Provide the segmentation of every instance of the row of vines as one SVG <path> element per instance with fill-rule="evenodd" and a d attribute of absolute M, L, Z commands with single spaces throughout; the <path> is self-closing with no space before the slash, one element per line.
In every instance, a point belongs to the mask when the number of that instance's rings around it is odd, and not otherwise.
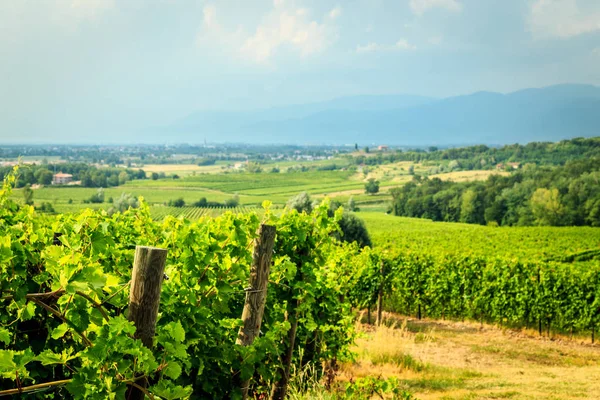
<path fill-rule="evenodd" d="M 254 207 L 245 206 L 229 207 L 196 207 L 192 206 L 182 207 L 156 206 L 150 207 L 150 214 L 153 219 L 157 220 L 161 220 L 168 216 L 181 217 L 191 220 L 199 219 L 204 216 L 217 217 L 229 211 L 236 213 L 247 213 L 258 210 Z"/>
<path fill-rule="evenodd" d="M 360 262 L 355 266 L 356 276 L 351 278 L 359 284 L 349 291 L 354 294 L 356 304 L 366 308 L 374 308 L 380 292 L 383 298 L 383 306 L 387 310 L 417 317 L 464 319 L 500 324 L 506 326 L 535 328 L 542 334 L 550 335 L 553 331 L 570 334 L 588 332 L 594 341 L 594 333 L 600 328 L 600 262 L 592 261 L 582 264 L 574 264 L 546 261 L 531 262 L 491 257 L 444 254 L 436 255 L 406 252 L 376 251 L 365 249 L 362 259 L 353 257 L 347 262 Z"/>
<path fill-rule="evenodd" d="M 129 389 L 143 379 L 149 383 L 146 393 L 149 398 L 240 398 L 242 390 L 233 383 L 250 381 L 250 395 L 283 398 L 286 390 L 272 391 L 290 372 L 285 363 L 290 360 L 293 369 L 312 364 L 324 373 L 346 357 L 354 336 L 351 309 L 341 277 L 348 274 L 331 257 L 341 246 L 332 238 L 339 216 L 329 217 L 326 203 L 308 215 L 290 211 L 275 217 L 266 210 L 263 221 L 275 226 L 276 234 L 264 316 L 259 337 L 249 346 L 236 345 L 252 259 L 252 246 L 260 221 L 256 214 L 224 214 L 218 218 L 190 221 L 169 216 L 160 222 L 152 220 L 148 205 L 110 216 L 103 211 L 86 210 L 77 214 L 52 216 L 37 214 L 32 207 L 17 204 L 8 197 L 15 178 L 11 175 L 6 178 L 0 197 L 0 395 L 25 393 L 35 398 L 122 399 Z M 133 337 L 135 326 L 126 317 L 135 245 L 157 246 L 168 250 L 154 345 L 151 350 Z"/>
<path fill-rule="evenodd" d="M 342 210 L 331 216 L 327 201 L 309 214 L 287 210 L 275 216 L 267 206 L 260 218 L 256 213 L 239 214 L 225 213 L 217 218 L 201 217 L 195 221 L 168 216 L 157 222 L 147 205 L 110 216 L 104 211 L 87 210 L 70 215 L 45 215 L 11 200 L 9 196 L 15 177 L 9 174 L 0 193 L 0 395 L 25 393 L 36 398 L 120 399 L 141 380 L 148 381 L 147 396 L 151 398 L 241 398 L 240 382 L 248 382 L 248 391 L 253 398 L 284 398 L 289 371 L 312 366 L 331 383 L 339 361 L 350 359 L 355 335 L 353 310 L 379 308 L 419 316 L 477 320 L 573 332 L 595 332 L 600 322 L 600 266 L 596 261 L 581 265 L 552 262 L 525 262 L 478 256 L 437 255 L 378 249 L 340 243 L 335 239 Z M 135 248 L 139 245 L 159 247 L 168 251 L 154 344 L 150 350 L 134 337 L 136 327 L 128 319 L 129 290 Z M 257 229 L 262 222 L 274 226 L 276 231 L 265 309 L 259 336 L 248 346 L 237 345 Z"/>

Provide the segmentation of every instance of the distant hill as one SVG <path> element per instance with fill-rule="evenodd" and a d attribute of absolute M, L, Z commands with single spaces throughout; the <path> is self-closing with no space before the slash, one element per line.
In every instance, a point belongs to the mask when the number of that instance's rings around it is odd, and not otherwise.
<path fill-rule="evenodd" d="M 205 138 L 215 141 L 240 141 L 252 143 L 312 143 L 317 144 L 370 143 L 375 142 L 396 145 L 442 145 L 490 143 L 494 144 L 523 143 L 534 141 L 554 141 L 574 137 L 600 136 L 600 87 L 589 85 L 566 84 L 534 89 L 527 89 L 507 94 L 482 92 L 440 99 L 406 95 L 345 97 L 325 102 L 281 107 L 255 111 L 227 111 L 221 112 L 201 111 L 160 130 L 169 133 L 171 140 L 177 139 L 190 142 L 201 142 Z"/>

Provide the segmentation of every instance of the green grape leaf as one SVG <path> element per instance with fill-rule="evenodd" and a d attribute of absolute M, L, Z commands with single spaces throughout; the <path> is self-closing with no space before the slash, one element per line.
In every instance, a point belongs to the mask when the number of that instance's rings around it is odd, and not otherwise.
<path fill-rule="evenodd" d="M 150 392 L 167 400 L 172 400 L 184 398 L 188 397 L 192 394 L 192 390 L 191 386 L 184 387 L 175 384 L 167 380 L 161 380 L 159 383 L 149 388 Z"/>
<path fill-rule="evenodd" d="M 54 339 L 58 339 L 64 336 L 65 334 L 68 330 L 68 325 L 65 323 L 63 323 L 58 326 L 52 331 L 51 336 Z"/>
<path fill-rule="evenodd" d="M 10 332 L 6 329 L 2 328 L 0 328 L 0 342 L 4 342 L 7 346 L 9 344 L 11 340 L 11 336 Z"/>
<path fill-rule="evenodd" d="M 47 349 L 34 358 L 39 361 L 44 365 L 60 364 L 64 364 L 69 361 L 78 357 L 78 354 L 72 355 L 72 349 L 67 349 L 63 350 L 61 354 L 57 354 Z"/>
<path fill-rule="evenodd" d="M 163 370 L 164 375 L 174 380 L 178 378 L 181 374 L 182 372 L 182 368 L 180 364 L 174 361 L 170 361 L 167 365 Z"/>

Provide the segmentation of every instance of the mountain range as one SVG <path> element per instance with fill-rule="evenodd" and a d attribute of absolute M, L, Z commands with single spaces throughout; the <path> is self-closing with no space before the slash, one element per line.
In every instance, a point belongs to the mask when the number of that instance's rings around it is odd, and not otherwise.
<path fill-rule="evenodd" d="M 600 87 L 577 84 L 563 84 L 540 88 L 526 89 L 506 94 L 491 92 L 482 92 L 439 99 L 413 95 L 371 95 L 344 97 L 324 102 L 286 106 L 252 111 L 199 111 L 152 132 L 156 135 L 168 134 L 171 141 L 198 143 L 205 141 L 224 142 L 311 144 L 369 144 L 374 143 L 405 146 L 526 143 L 533 141 L 554 141 L 575 137 L 600 136 Z"/>

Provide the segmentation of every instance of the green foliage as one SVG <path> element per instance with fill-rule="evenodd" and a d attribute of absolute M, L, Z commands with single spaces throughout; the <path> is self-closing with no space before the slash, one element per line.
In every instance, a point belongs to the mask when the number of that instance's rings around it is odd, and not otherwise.
<path fill-rule="evenodd" d="M 392 189 L 392 211 L 395 215 L 402 216 L 427 218 L 436 221 L 446 221 L 482 224 L 494 223 L 504 226 L 518 225 L 522 226 L 541 225 L 561 226 L 568 225 L 588 225 L 597 226 L 600 203 L 600 158 L 575 161 L 571 161 L 562 166 L 550 167 L 538 167 L 534 165 L 527 165 L 508 176 L 491 175 L 485 182 L 472 182 L 456 183 L 449 181 L 443 181 L 438 178 L 414 180 L 399 188 Z"/>
<path fill-rule="evenodd" d="M 105 198 L 104 190 L 103 188 L 99 188 L 96 193 L 91 196 L 90 197 L 87 201 L 87 203 L 97 204 L 102 203 L 104 202 Z"/>
<path fill-rule="evenodd" d="M 24 202 L 27 205 L 33 205 L 33 198 L 34 194 L 29 184 L 27 184 L 23 189 L 22 191 Z"/>
<path fill-rule="evenodd" d="M 374 178 L 369 178 L 367 182 L 365 184 L 365 193 L 370 194 L 374 194 L 379 192 L 379 181 L 378 181 Z"/>
<path fill-rule="evenodd" d="M 140 205 L 139 199 L 128 193 L 122 193 L 121 196 L 112 202 L 113 206 L 108 210 L 108 214 L 111 215 L 117 212 L 123 213 L 124 212 L 131 208 L 138 208 Z"/>
<path fill-rule="evenodd" d="M 288 200 L 286 206 L 287 208 L 295 210 L 300 213 L 304 212 L 309 213 L 313 210 L 313 202 L 308 193 L 302 192 Z"/>
<path fill-rule="evenodd" d="M 174 200 L 169 200 L 168 205 L 170 207 L 176 207 L 180 208 L 185 206 L 185 202 L 183 198 L 179 198 Z"/>
<path fill-rule="evenodd" d="M 236 343 L 252 255 L 252 244 L 259 222 L 257 214 L 226 214 L 214 219 L 203 218 L 195 222 L 170 216 L 159 222 L 151 220 L 148 206 L 143 203 L 113 215 L 88 209 L 73 215 L 37 215 L 32 207 L 19 205 L 8 197 L 15 177 L 9 174 L 0 193 L 0 381 L 2 389 L 67 380 L 66 385 L 48 387 L 44 395 L 64 398 L 87 399 L 121 398 L 134 379 L 145 376 L 150 383 L 149 391 L 160 398 L 231 398 L 239 394 L 230 382 L 239 374 L 243 379 L 252 378 L 252 392 L 258 396 L 268 392 L 270 382 L 276 379 L 283 349 L 282 341 L 291 326 L 285 315 L 297 315 L 298 325 L 293 363 L 299 367 L 306 364 L 318 366 L 328 360 L 342 360 L 349 355 L 349 347 L 354 339 L 351 305 L 345 300 L 349 286 L 341 284 L 348 275 L 346 265 L 333 262 L 339 250 L 351 258 L 351 252 L 334 241 L 331 234 L 337 230 L 338 214 L 330 218 L 328 202 L 316 207 L 310 214 L 288 211 L 279 216 L 268 213 L 264 217 L 278 228 L 274 258 L 261 334 L 250 347 L 241 347 Z M 154 349 L 148 349 L 132 336 L 136 328 L 125 318 L 128 301 L 128 288 L 135 245 L 157 246 L 168 249 L 166 273 L 170 279 L 164 281 Z M 60 233 L 59 245 L 54 244 L 54 232 Z"/>

